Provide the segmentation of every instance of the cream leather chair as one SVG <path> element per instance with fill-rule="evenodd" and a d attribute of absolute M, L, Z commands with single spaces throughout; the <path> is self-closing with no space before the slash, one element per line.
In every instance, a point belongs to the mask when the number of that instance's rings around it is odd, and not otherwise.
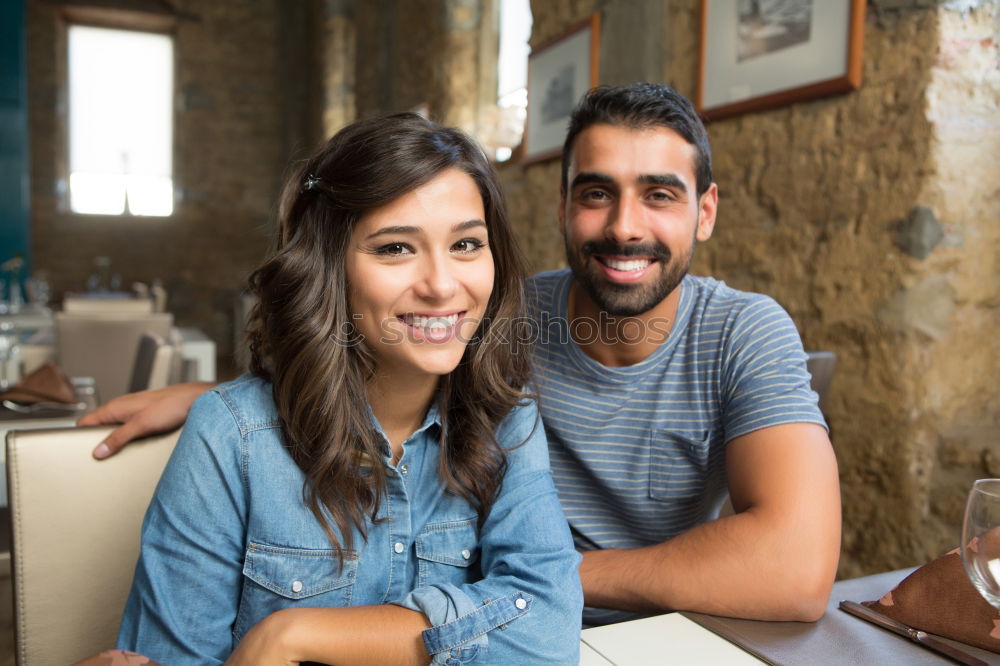
<path fill-rule="evenodd" d="M 113 647 L 138 555 L 141 522 L 156 484 L 176 442 L 179 431 L 132 444 L 110 459 L 99 462 L 90 457 L 92 449 L 109 431 L 108 427 L 10 432 L 7 437 L 7 465 L 12 537 L 12 566 L 17 663 L 21 666 L 63 666 Z"/>
<path fill-rule="evenodd" d="M 142 333 L 149 331 L 165 339 L 169 338 L 173 320 L 170 313 L 136 314 L 84 314 L 58 313 L 55 318 L 57 358 L 59 365 L 67 375 L 73 377 L 86 376 L 95 378 L 100 402 L 105 402 L 128 392 L 133 367 Z"/>

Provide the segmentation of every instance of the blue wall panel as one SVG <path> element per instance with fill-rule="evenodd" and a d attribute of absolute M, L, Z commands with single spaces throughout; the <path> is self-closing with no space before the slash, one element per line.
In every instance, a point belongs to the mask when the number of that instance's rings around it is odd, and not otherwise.
<path fill-rule="evenodd" d="M 0 4 L 0 263 L 17 254 L 30 261 L 29 184 L 29 166 L 27 122 L 25 19 L 25 0 L 3 0 Z M 28 274 L 24 271 L 22 277 Z"/>

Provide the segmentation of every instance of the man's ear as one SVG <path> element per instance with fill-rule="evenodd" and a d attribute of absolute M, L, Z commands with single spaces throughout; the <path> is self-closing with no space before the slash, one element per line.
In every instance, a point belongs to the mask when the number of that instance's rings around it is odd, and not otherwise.
<path fill-rule="evenodd" d="M 705 193 L 700 196 L 699 203 L 699 211 L 698 224 L 695 236 L 700 243 L 706 241 L 711 237 L 714 227 L 716 219 L 718 204 L 718 191 L 716 183 L 712 183 Z"/>
<path fill-rule="evenodd" d="M 566 195 L 565 188 L 560 187 L 560 194 L 557 215 L 560 233 L 565 236 L 565 215 Z"/>

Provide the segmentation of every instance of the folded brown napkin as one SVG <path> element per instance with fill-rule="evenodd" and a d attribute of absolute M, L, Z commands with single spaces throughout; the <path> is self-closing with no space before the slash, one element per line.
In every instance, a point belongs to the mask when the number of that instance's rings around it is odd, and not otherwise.
<path fill-rule="evenodd" d="M 917 569 L 879 600 L 863 602 L 864 605 L 914 628 L 994 652 L 1000 653 L 1000 611 L 992 607 L 977 591 L 968 578 L 961 561 L 958 548 Z"/>
<path fill-rule="evenodd" d="M 6 391 L 0 392 L 0 400 L 9 400 L 20 403 L 27 404 L 46 402 L 75 403 L 77 399 L 73 386 L 58 367 L 53 362 L 49 362 L 22 378 L 20 382 Z"/>

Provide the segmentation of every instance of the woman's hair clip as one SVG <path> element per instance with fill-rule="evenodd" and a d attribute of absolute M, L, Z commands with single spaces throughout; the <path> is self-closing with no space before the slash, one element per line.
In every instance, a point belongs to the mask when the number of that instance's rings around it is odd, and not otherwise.
<path fill-rule="evenodd" d="M 318 188 L 321 182 L 320 178 L 312 174 L 308 174 L 305 179 L 303 185 L 303 191 L 309 191 Z"/>

